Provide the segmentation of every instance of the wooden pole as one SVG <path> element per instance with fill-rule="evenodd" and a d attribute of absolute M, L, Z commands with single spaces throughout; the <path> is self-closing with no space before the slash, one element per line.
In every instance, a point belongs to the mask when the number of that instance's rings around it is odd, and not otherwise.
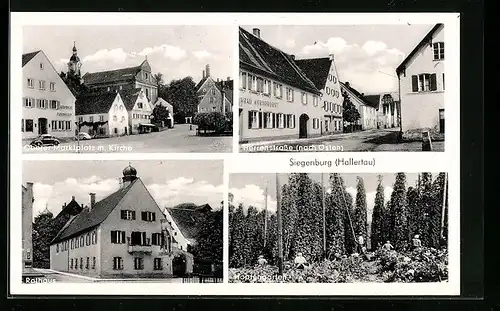
<path fill-rule="evenodd" d="M 282 221 L 281 200 L 281 195 L 279 179 L 279 175 L 280 174 L 276 173 L 276 191 L 277 211 L 277 215 L 278 237 L 278 261 L 279 275 L 283 275 L 283 249 L 282 228 Z"/>
<path fill-rule="evenodd" d="M 444 237 L 444 224 L 446 212 L 447 189 L 448 177 L 446 172 L 445 174 L 445 178 L 444 185 L 442 209 L 441 230 L 441 237 L 445 238 Z"/>
<path fill-rule="evenodd" d="M 267 211 L 268 207 L 267 203 L 268 199 L 268 189 L 266 185 L 264 198 L 265 202 L 264 207 L 265 205 L 264 212 L 264 247 L 266 246 L 267 236 Z"/>

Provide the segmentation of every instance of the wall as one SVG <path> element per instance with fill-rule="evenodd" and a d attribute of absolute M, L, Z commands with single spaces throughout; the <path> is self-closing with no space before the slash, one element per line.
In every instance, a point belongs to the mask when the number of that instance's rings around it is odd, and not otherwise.
<path fill-rule="evenodd" d="M 119 244 L 111 243 L 111 230 L 126 231 L 126 237 L 130 237 L 132 231 L 146 232 L 146 237 L 152 241 L 152 233 L 161 233 L 161 225 L 160 221 L 164 216 L 156 203 L 147 190 L 141 180 L 137 180 L 118 205 L 109 215 L 101 225 L 102 234 L 101 239 L 101 258 L 102 272 L 101 276 L 106 277 L 110 277 L 131 276 L 136 277 L 152 275 L 165 275 L 165 270 L 154 270 L 153 260 L 160 257 L 160 246 L 151 245 L 152 254 L 129 254 L 127 241 L 123 244 Z M 136 210 L 136 220 L 121 220 L 120 210 Z M 150 222 L 141 220 L 141 211 L 155 212 L 156 221 Z M 141 257 L 144 259 L 144 270 L 134 270 L 134 256 Z M 123 257 L 123 270 L 113 270 L 113 257 Z"/>
<path fill-rule="evenodd" d="M 33 206 L 33 189 L 32 191 L 33 183 L 27 183 L 26 190 L 23 187 L 22 192 L 22 243 L 22 249 L 23 267 L 28 267 L 32 266 L 33 258 L 32 230 L 33 216 L 32 208 Z"/>
<path fill-rule="evenodd" d="M 444 109 L 444 85 L 443 81 L 444 67 L 444 60 L 433 60 L 433 48 L 429 44 L 425 44 L 406 65 L 406 73 L 399 73 L 401 106 L 401 123 L 403 131 L 419 129 L 437 128 L 439 125 L 439 109 Z M 423 73 L 436 73 L 437 83 L 437 90 L 426 92 L 412 92 L 412 75 L 417 75 Z M 433 35 L 432 42 L 444 42 L 444 28 L 442 27 Z M 445 46 L 445 60 L 447 51 Z"/>
<path fill-rule="evenodd" d="M 54 270 L 72 273 L 81 275 L 96 276 L 100 275 L 100 233 L 98 228 L 97 228 L 60 242 L 50 246 L 50 268 Z M 93 268 L 93 258 L 96 257 L 96 264 Z M 89 258 L 89 267 L 86 266 L 87 258 Z M 78 264 L 75 268 L 76 258 L 78 260 Z M 73 259 L 73 267 L 71 267 L 71 259 Z M 79 264 L 83 258 L 83 265 Z M 84 242 L 82 247 L 81 241 Z"/>
<path fill-rule="evenodd" d="M 118 93 L 110 109 L 109 114 L 108 124 L 110 136 L 118 136 L 122 135 L 129 134 L 129 126 L 128 113 L 122 100 L 120 95 Z"/>
<path fill-rule="evenodd" d="M 292 87 L 294 91 L 293 103 L 286 100 L 286 88 L 291 86 L 261 76 L 255 75 L 255 76 L 264 78 L 271 81 L 271 95 L 266 95 L 245 89 L 240 88 L 239 99 L 239 107 L 241 111 L 239 116 L 240 128 L 242 132 L 240 134 L 240 140 L 247 141 L 280 138 L 299 138 L 300 125 L 300 117 L 303 113 L 309 116 L 307 123 L 307 131 L 308 137 L 320 136 L 322 133 L 322 121 L 324 114 L 320 96 L 318 96 L 318 104 L 313 106 L 313 94 L 306 92 L 308 99 L 307 104 L 301 103 L 301 96 L 302 90 Z M 248 123 L 249 119 L 248 115 L 251 110 L 266 112 L 289 114 L 295 115 L 295 128 L 281 128 L 261 129 L 257 128 L 249 129 Z M 282 85 L 282 98 L 275 98 L 272 87 L 274 81 Z M 318 129 L 313 128 L 313 118 L 320 119 Z M 240 80 L 241 76 L 242 71 L 240 71 Z"/>
<path fill-rule="evenodd" d="M 65 138 L 74 137 L 75 133 L 75 98 L 43 52 L 40 52 L 22 68 L 23 74 L 23 80 L 22 95 L 23 99 L 22 106 L 22 120 L 33 120 L 33 132 L 27 132 L 25 125 L 22 134 L 23 139 L 31 139 L 38 136 L 40 127 L 39 118 L 47 118 L 47 133 L 58 137 Z M 70 121 L 70 127 L 66 130 L 66 122 L 64 122 L 64 130 L 52 129 L 51 120 Z M 46 109 L 36 108 L 36 99 L 44 99 L 48 100 Z M 60 102 L 58 109 L 50 109 L 50 100 L 55 100 Z M 32 108 L 25 107 L 24 98 L 33 98 Z M 39 80 L 45 81 L 45 90 L 39 90 Z M 28 87 L 28 78 L 33 79 L 33 88 Z M 50 90 L 50 82 L 55 84 L 54 92 Z M 39 67 L 43 63 L 43 70 Z"/>
<path fill-rule="evenodd" d="M 222 100 L 222 94 L 219 90 L 215 85 L 215 83 L 212 78 L 208 78 L 205 82 L 200 90 L 198 94 L 199 98 L 198 108 L 198 112 L 210 112 L 214 111 L 218 112 L 222 112 L 223 107 Z M 229 107 L 226 107 L 226 112 Z M 227 100 L 225 105 L 227 106 Z"/>

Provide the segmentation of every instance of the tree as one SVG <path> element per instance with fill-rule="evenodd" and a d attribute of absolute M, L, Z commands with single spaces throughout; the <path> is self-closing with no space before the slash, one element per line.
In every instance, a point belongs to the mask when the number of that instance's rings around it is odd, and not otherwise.
<path fill-rule="evenodd" d="M 432 193 L 432 174 L 424 172 L 420 175 L 419 198 L 419 216 L 417 221 L 418 225 L 418 232 L 420 233 L 422 242 L 424 246 L 429 246 L 431 242 L 431 239 L 429 235 L 429 218 L 433 204 L 434 204 L 433 199 L 434 200 Z"/>
<path fill-rule="evenodd" d="M 170 117 L 170 112 L 167 107 L 164 106 L 160 104 L 157 104 L 154 108 L 152 112 L 153 119 L 155 123 L 161 124 L 163 121 L 163 124 L 168 124 L 168 121 Z"/>
<path fill-rule="evenodd" d="M 245 218 L 242 204 L 238 204 L 240 205 L 231 213 L 230 224 L 230 228 L 231 242 L 229 246 L 229 265 L 232 267 L 240 267 L 244 265 L 245 260 L 244 255 L 245 231 Z"/>
<path fill-rule="evenodd" d="M 419 196 L 418 189 L 414 187 L 409 187 L 407 193 L 408 218 L 408 228 L 409 240 L 416 234 L 420 234 L 421 230 L 420 229 L 421 225 L 420 223 L 422 218 L 420 213 L 419 202 Z"/>
<path fill-rule="evenodd" d="M 88 92 L 88 89 L 86 85 L 82 83 L 82 81 L 79 76 L 74 75 L 73 73 L 69 73 L 67 74 L 61 71 L 59 75 L 64 82 L 73 94 L 76 98 L 77 97 L 83 93 Z"/>
<path fill-rule="evenodd" d="M 367 210 L 366 193 L 363 180 L 360 176 L 357 179 L 357 189 L 355 201 L 355 206 L 353 218 L 353 223 L 356 236 L 362 235 L 365 241 L 367 240 L 368 236 Z"/>
<path fill-rule="evenodd" d="M 46 210 L 35 217 L 33 225 L 33 266 L 37 268 L 50 268 L 50 244 L 59 231 L 54 225 L 53 219 L 53 215 L 50 211 Z"/>
<path fill-rule="evenodd" d="M 346 203 L 345 205 L 344 222 L 345 232 L 344 230 L 345 242 L 345 248 L 347 253 L 350 254 L 354 253 L 356 250 L 356 244 L 354 226 L 353 219 L 352 215 L 354 214 L 353 204 L 353 200 L 352 196 L 346 190 L 344 194 Z"/>
<path fill-rule="evenodd" d="M 171 104 L 176 113 L 174 116 L 176 123 L 185 123 L 184 117 L 192 117 L 197 113 L 198 100 L 196 92 L 196 85 L 191 77 L 186 77 L 182 79 L 173 80 L 167 85 L 159 89 L 159 96 Z"/>
<path fill-rule="evenodd" d="M 326 218 L 327 222 L 326 225 L 327 247 L 327 258 L 334 256 L 339 256 L 345 253 L 345 230 L 350 233 L 350 226 L 345 227 L 345 217 L 347 208 L 343 198 L 343 188 L 342 186 L 343 182 L 337 172 L 329 175 L 329 183 L 331 191 L 326 198 Z"/>
<path fill-rule="evenodd" d="M 288 185 L 287 183 L 282 186 L 281 195 L 282 219 L 283 227 L 283 256 L 284 260 L 288 260 L 293 259 L 294 249 L 296 237 L 298 217 L 298 212 L 296 204 L 296 199 L 298 191 L 297 186 L 296 178 L 294 174 L 289 175 Z"/>
<path fill-rule="evenodd" d="M 371 245 L 372 249 L 378 248 L 379 245 L 385 243 L 383 235 L 383 216 L 385 211 L 384 200 L 384 193 L 383 180 L 381 175 L 378 175 L 378 184 L 375 197 L 374 208 L 372 213 L 371 234 Z"/>
<path fill-rule="evenodd" d="M 343 120 L 349 123 L 351 127 L 351 131 L 353 130 L 353 126 L 360 118 L 361 117 L 359 112 L 356 107 L 352 102 L 348 93 L 344 91 L 342 94 L 343 98 Z"/>
<path fill-rule="evenodd" d="M 164 86 L 163 75 L 163 74 L 159 72 L 155 74 L 154 73 L 153 78 L 155 83 L 156 83 L 158 90 Z"/>
<path fill-rule="evenodd" d="M 397 173 L 395 182 L 393 187 L 393 191 L 391 197 L 391 215 L 394 220 L 394 225 L 391 236 L 391 241 L 394 241 L 394 245 L 396 249 L 404 249 L 407 245 L 408 241 L 407 220 L 406 191 L 405 187 L 406 179 L 406 175 L 403 173 Z"/>
<path fill-rule="evenodd" d="M 432 196 L 433 198 L 431 207 L 429 211 L 429 223 L 428 228 L 429 244 L 428 246 L 436 248 L 440 247 L 441 241 L 441 218 L 442 220 L 444 194 L 446 178 L 446 173 L 439 173 L 437 177 L 434 181 L 432 185 Z"/>

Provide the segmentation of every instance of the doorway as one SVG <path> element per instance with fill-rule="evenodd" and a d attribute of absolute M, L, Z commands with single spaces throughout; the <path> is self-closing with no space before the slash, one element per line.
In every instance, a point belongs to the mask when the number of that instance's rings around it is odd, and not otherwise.
<path fill-rule="evenodd" d="M 440 133 L 444 133 L 445 131 L 445 124 L 444 113 L 444 109 L 440 109 L 439 112 L 439 129 Z"/>
<path fill-rule="evenodd" d="M 187 265 L 186 264 L 186 260 L 185 255 L 181 254 L 180 254 L 176 256 L 175 256 L 172 261 L 172 271 L 173 275 L 177 277 L 181 277 L 185 275 L 186 273 L 186 269 Z"/>
<path fill-rule="evenodd" d="M 307 132 L 308 128 L 308 124 L 309 116 L 306 114 L 302 114 L 299 119 L 299 138 L 307 138 L 308 133 Z"/>
<path fill-rule="evenodd" d="M 38 121 L 38 134 L 40 135 L 47 134 L 48 132 L 47 127 L 47 123 L 48 123 L 46 118 L 39 118 Z"/>

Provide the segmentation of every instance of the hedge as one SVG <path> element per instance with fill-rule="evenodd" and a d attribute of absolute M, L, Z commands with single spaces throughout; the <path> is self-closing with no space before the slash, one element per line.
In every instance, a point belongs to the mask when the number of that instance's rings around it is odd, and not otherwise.
<path fill-rule="evenodd" d="M 224 114 L 220 112 L 202 112 L 196 114 L 193 120 L 193 124 L 198 125 L 198 130 L 209 131 L 213 131 L 217 133 L 221 133 L 232 132 L 233 122 L 232 113 L 228 112 Z"/>

